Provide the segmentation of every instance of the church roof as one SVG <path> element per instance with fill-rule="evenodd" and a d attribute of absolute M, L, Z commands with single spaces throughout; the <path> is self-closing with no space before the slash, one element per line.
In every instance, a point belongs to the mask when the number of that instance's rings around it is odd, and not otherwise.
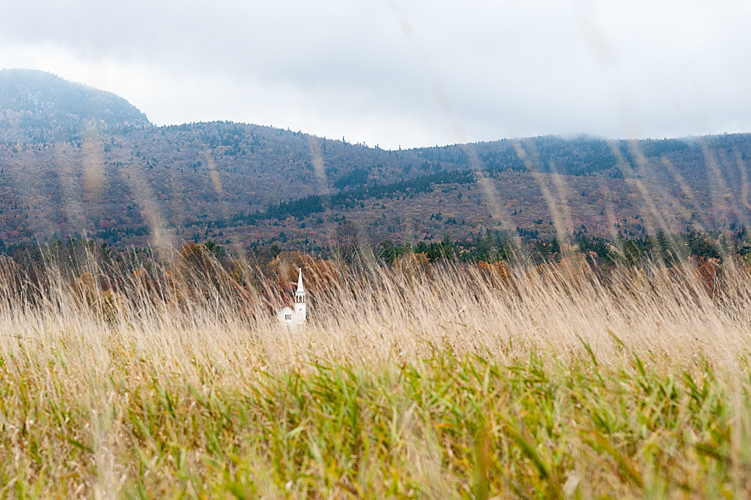
<path fill-rule="evenodd" d="M 294 320 L 295 316 L 295 312 L 289 307 L 285 307 L 277 313 L 277 320 L 284 323 L 288 323 Z"/>

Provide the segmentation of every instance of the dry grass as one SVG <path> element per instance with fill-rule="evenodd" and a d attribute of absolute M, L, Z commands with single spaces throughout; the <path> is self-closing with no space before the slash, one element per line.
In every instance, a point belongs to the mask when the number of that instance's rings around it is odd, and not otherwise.
<path fill-rule="evenodd" d="M 597 274 L 583 261 L 569 260 L 557 265 L 526 269 L 407 265 L 395 271 L 371 264 L 358 273 L 343 273 L 312 293 L 307 327 L 290 331 L 275 323 L 268 307 L 275 290 L 262 295 L 221 276 L 210 279 L 175 267 L 159 287 L 138 273 L 123 277 L 122 293 L 104 292 L 85 278 L 74 283 L 50 271 L 49 286 L 30 299 L 6 276 L 0 319 L 0 497 L 113 498 L 117 497 L 432 498 L 606 498 L 656 497 L 703 498 L 746 496 L 751 490 L 748 351 L 751 314 L 751 282 L 744 272 L 728 268 L 711 287 L 693 269 L 620 269 Z"/>

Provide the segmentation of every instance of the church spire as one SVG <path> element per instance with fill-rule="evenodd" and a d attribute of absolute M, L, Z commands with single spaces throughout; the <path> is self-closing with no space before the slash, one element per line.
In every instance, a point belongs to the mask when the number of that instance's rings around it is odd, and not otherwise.
<path fill-rule="evenodd" d="M 295 310 L 296 320 L 298 324 L 302 324 L 307 321 L 307 317 L 306 304 L 305 293 L 302 280 L 302 271 L 303 270 L 299 269 L 299 273 L 298 284 L 297 290 L 295 294 Z"/>
<path fill-rule="evenodd" d="M 304 291 L 302 277 L 302 271 L 300 267 L 299 272 L 299 274 L 297 292 L 295 293 L 305 293 Z"/>

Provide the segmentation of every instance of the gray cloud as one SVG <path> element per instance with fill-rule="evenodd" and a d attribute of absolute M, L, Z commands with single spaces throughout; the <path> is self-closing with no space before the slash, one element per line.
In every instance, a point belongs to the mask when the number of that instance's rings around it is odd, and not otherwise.
<path fill-rule="evenodd" d="M 511 136 L 584 133 L 612 137 L 644 136 L 660 137 L 751 129 L 751 98 L 744 92 L 751 80 L 747 63 L 751 45 L 747 26 L 751 10 L 745 2 L 661 1 L 638 0 L 606 2 L 438 0 L 360 1 L 326 0 L 314 3 L 299 0 L 187 2 L 163 0 L 116 2 L 73 0 L 11 2 L 3 0 L 0 22 L 0 66 L 36 67 L 118 93 L 138 106 L 157 124 L 226 119 L 287 127 L 389 147 L 440 144 L 460 140 L 451 122 L 460 123 L 469 140 L 490 140 Z"/>

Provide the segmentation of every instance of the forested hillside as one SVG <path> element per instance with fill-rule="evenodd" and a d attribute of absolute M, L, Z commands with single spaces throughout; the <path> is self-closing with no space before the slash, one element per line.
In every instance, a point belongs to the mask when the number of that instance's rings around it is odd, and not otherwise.
<path fill-rule="evenodd" d="M 11 143 L 68 142 L 80 141 L 87 131 L 92 129 L 114 133 L 126 133 L 135 128 L 150 125 L 145 115 L 125 100 L 114 94 L 64 80 L 49 73 L 29 70 L 14 69 L 0 71 L 0 142 Z"/>
<path fill-rule="evenodd" d="M 210 239 L 242 247 L 274 244 L 291 247 L 326 247 L 342 224 L 356 228 L 359 238 L 371 241 L 441 241 L 448 232 L 455 239 L 472 238 L 486 230 L 506 230 L 538 240 L 587 233 L 613 238 L 618 234 L 637 237 L 663 229 L 672 233 L 690 230 L 733 230 L 749 222 L 749 184 L 747 165 L 751 149 L 751 135 L 725 135 L 682 139 L 611 141 L 585 137 L 568 139 L 547 137 L 392 151 L 276 128 L 226 122 L 201 123 L 162 127 L 151 125 L 144 114 L 118 96 L 35 71 L 0 70 L 0 246 L 87 235 L 111 244 L 142 246 L 171 244 L 190 239 Z"/>

